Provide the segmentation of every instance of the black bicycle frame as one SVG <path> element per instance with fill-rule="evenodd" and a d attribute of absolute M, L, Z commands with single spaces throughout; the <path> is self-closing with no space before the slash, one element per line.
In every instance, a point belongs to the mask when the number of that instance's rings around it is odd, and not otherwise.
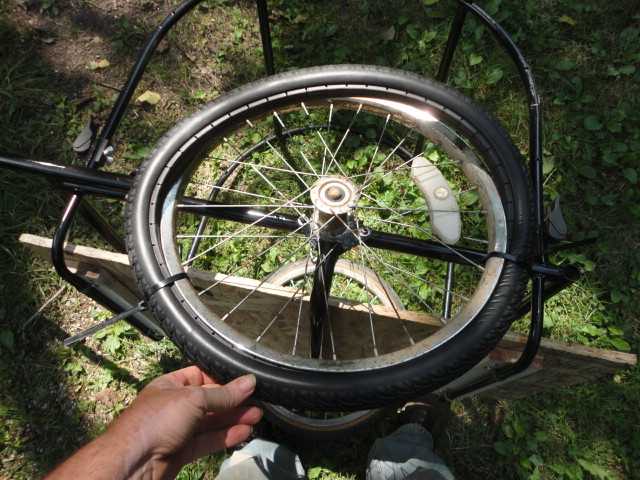
<path fill-rule="evenodd" d="M 120 305 L 101 292 L 98 287 L 70 271 L 64 260 L 64 242 L 74 218 L 80 211 L 107 241 L 119 251 L 125 250 L 122 240 L 96 210 L 83 200 L 85 194 L 124 200 L 132 184 L 132 177 L 98 170 L 105 162 L 108 147 L 138 84 L 157 46 L 171 28 L 203 0 L 186 0 L 165 19 L 151 36 L 131 72 L 109 116 L 85 167 L 77 167 L 32 159 L 26 159 L 0 153 L 0 166 L 43 175 L 58 180 L 62 188 L 71 194 L 53 239 L 52 260 L 58 274 L 83 293 L 119 315 L 131 306 Z M 471 13 L 484 24 L 511 58 L 517 69 L 526 93 L 529 111 L 529 164 L 534 187 L 536 234 L 536 254 L 528 259 L 505 256 L 506 261 L 522 262 L 528 266 L 532 282 L 532 293 L 520 307 L 519 316 L 531 312 L 531 322 L 528 340 L 522 355 L 516 363 L 493 371 L 480 381 L 456 391 L 443 392 L 451 398 L 471 392 L 496 381 L 501 381 L 526 369 L 534 358 L 540 344 L 545 300 L 578 279 L 581 273 L 573 265 L 559 266 L 550 262 L 548 254 L 561 248 L 548 250 L 545 231 L 542 172 L 542 120 L 540 103 L 531 70 L 518 48 L 499 24 L 475 2 L 467 0 L 456 0 L 458 4 L 436 78 L 445 83 L 458 45 L 467 15 Z M 364 241 L 370 245 L 446 260 L 451 264 L 464 263 L 469 259 L 478 264 L 483 264 L 491 254 L 449 247 L 445 248 L 433 242 L 417 242 L 374 232 Z M 270 76 L 276 72 L 270 34 L 267 0 L 256 0 L 266 72 Z M 232 214 L 210 201 L 206 214 L 216 218 L 228 218 L 232 215 L 236 222 L 255 223 L 255 210 L 245 212 L 236 208 Z M 299 228 L 295 219 L 282 215 L 274 219 L 265 215 L 264 226 L 286 230 Z M 578 244 L 565 244 L 562 248 L 572 248 Z M 155 337 L 158 333 L 146 331 L 149 336 Z"/>

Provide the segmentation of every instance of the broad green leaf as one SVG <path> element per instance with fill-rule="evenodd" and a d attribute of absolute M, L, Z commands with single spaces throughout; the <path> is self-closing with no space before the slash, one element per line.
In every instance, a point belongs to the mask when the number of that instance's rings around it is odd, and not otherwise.
<path fill-rule="evenodd" d="M 631 168 L 627 168 L 623 170 L 623 173 L 625 177 L 630 183 L 634 185 L 638 183 L 638 174 L 636 170 Z"/>
<path fill-rule="evenodd" d="M 573 62 L 564 60 L 561 60 L 555 63 L 555 65 L 556 69 L 564 71 L 566 71 L 570 70 L 576 66 Z"/>
<path fill-rule="evenodd" d="M 547 432 L 539 430 L 540 431 L 536 431 L 534 437 L 538 442 L 544 442 L 548 440 L 549 436 L 547 433 Z"/>
<path fill-rule="evenodd" d="M 545 314 L 543 318 L 543 327 L 546 328 L 550 328 L 554 326 L 556 322 L 556 315 L 552 312 L 545 312 Z"/>
<path fill-rule="evenodd" d="M 635 73 L 636 69 L 634 65 L 626 65 L 622 66 L 617 70 L 621 73 L 625 75 L 633 75 L 631 74 Z"/>
<path fill-rule="evenodd" d="M 594 325 L 584 325 L 580 330 L 586 334 L 594 337 L 598 337 L 601 336 L 602 332 L 599 328 Z"/>
<path fill-rule="evenodd" d="M 385 41 L 390 41 L 394 39 L 395 37 L 396 32 L 395 27 L 394 25 L 390 25 L 392 26 L 390 27 L 383 32 L 381 33 L 380 38 Z"/>
<path fill-rule="evenodd" d="M 104 341 L 103 346 L 108 353 L 114 354 L 118 350 L 121 345 L 121 343 L 119 339 L 115 336 L 111 335 Z"/>
<path fill-rule="evenodd" d="M 583 123 L 585 128 L 588 130 L 592 131 L 596 131 L 600 130 L 604 127 L 603 126 L 598 116 L 595 115 L 591 115 L 586 117 Z"/>
<path fill-rule="evenodd" d="M 495 442 L 493 445 L 495 450 L 501 455 L 506 456 L 510 455 L 511 449 L 511 444 L 510 444 L 506 442 Z"/>
<path fill-rule="evenodd" d="M 559 19 L 560 22 L 566 23 L 572 26 L 574 26 L 578 23 L 573 18 L 567 15 L 562 15 Z"/>
<path fill-rule="evenodd" d="M 504 74 L 503 70 L 499 68 L 493 68 L 487 75 L 486 79 L 486 83 L 490 85 L 497 83 L 503 76 Z"/>
<path fill-rule="evenodd" d="M 412 39 L 415 40 L 419 40 L 420 36 L 421 28 L 417 25 L 412 23 L 412 24 L 407 25 L 406 30 L 407 35 Z"/>
<path fill-rule="evenodd" d="M 610 293 L 611 299 L 613 303 L 618 303 L 624 299 L 625 295 L 617 289 L 612 289 Z"/>
<path fill-rule="evenodd" d="M 13 349 L 14 343 L 14 336 L 12 331 L 8 330 L 4 330 L 0 331 L 0 344 L 5 347 L 9 349 Z"/>
<path fill-rule="evenodd" d="M 611 344 L 615 349 L 619 351 L 623 351 L 627 352 L 630 351 L 630 344 L 625 340 L 621 338 L 611 338 L 613 339 L 609 339 L 609 340 Z"/>
<path fill-rule="evenodd" d="M 473 53 L 469 55 L 469 61 L 471 66 L 476 65 L 482 62 L 483 61 L 483 57 L 481 55 L 477 55 Z"/>
<path fill-rule="evenodd" d="M 604 152 L 603 151 L 602 160 L 604 164 L 614 166 L 618 164 L 618 159 L 619 155 L 611 151 L 608 150 Z"/>
<path fill-rule="evenodd" d="M 624 333 L 621 329 L 615 326 L 608 326 L 608 328 L 609 332 L 613 334 L 613 335 L 622 336 Z"/>
<path fill-rule="evenodd" d="M 578 463 L 587 471 L 591 474 L 600 479 L 604 480 L 612 477 L 608 472 L 598 465 L 587 461 L 583 459 L 578 459 Z"/>
<path fill-rule="evenodd" d="M 493 16 L 497 14 L 499 10 L 500 5 L 502 4 L 502 0 L 491 0 L 485 4 L 484 8 L 486 12 Z"/>
<path fill-rule="evenodd" d="M 622 131 L 622 124 L 619 122 L 608 122 L 607 125 L 607 129 L 611 132 L 617 133 Z"/>
<path fill-rule="evenodd" d="M 328 38 L 336 34 L 338 29 L 338 26 L 336 25 L 332 25 L 328 27 L 327 27 L 324 33 L 324 36 Z"/>
<path fill-rule="evenodd" d="M 543 462 L 538 455 L 534 454 L 528 458 L 531 463 L 537 467 L 541 466 L 544 464 Z"/>
<path fill-rule="evenodd" d="M 513 423 L 514 430 L 517 436 L 522 438 L 522 437 L 526 436 L 527 432 L 526 427 L 523 423 L 522 424 L 519 417 L 515 417 Z"/>
<path fill-rule="evenodd" d="M 307 475 L 310 480 L 329 478 L 334 478 L 332 474 L 334 473 L 330 470 L 322 467 L 313 467 L 308 470 Z M 332 476 L 328 477 L 327 474 Z"/>
<path fill-rule="evenodd" d="M 584 166 L 579 169 L 579 173 L 587 178 L 591 179 L 595 179 L 597 177 L 597 173 L 595 169 L 591 166 L 587 165 L 585 166 Z"/>
<path fill-rule="evenodd" d="M 616 77 L 619 76 L 620 72 L 614 66 L 610 64 L 607 68 L 607 75 Z"/>

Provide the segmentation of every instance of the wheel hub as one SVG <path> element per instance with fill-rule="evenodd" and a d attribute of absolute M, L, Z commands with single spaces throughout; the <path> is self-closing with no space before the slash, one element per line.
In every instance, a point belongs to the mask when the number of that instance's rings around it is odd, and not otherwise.
<path fill-rule="evenodd" d="M 322 239 L 334 241 L 339 241 L 352 236 L 351 231 L 356 229 L 353 213 L 360 197 L 360 192 L 357 186 L 345 177 L 339 176 L 326 176 L 315 182 L 310 191 L 311 199 L 315 208 L 312 220 L 312 232 L 318 235 Z"/>

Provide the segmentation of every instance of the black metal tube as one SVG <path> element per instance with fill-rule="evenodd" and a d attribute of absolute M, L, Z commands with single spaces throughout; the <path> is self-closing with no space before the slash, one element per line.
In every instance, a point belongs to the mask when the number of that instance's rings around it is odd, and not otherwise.
<path fill-rule="evenodd" d="M 544 205 L 542 188 L 543 184 L 542 163 L 542 127 L 541 106 L 531 69 L 518 48 L 503 28 L 486 12 L 472 1 L 466 0 L 458 0 L 463 4 L 481 20 L 490 30 L 494 36 L 509 55 L 517 68 L 526 93 L 529 109 L 529 147 L 530 169 L 534 187 L 537 242 L 537 251 L 544 252 L 546 248 L 546 236 L 544 232 Z M 547 256 L 543 254 L 540 258 L 540 263 L 548 262 Z"/>
<path fill-rule="evenodd" d="M 545 290 L 544 286 L 546 277 L 551 276 L 558 279 L 554 284 L 567 286 L 576 277 L 574 269 L 566 270 L 549 264 L 548 257 L 545 253 L 546 245 L 546 237 L 544 233 L 544 208 L 542 188 L 543 183 L 542 170 L 542 123 L 540 103 L 530 67 L 513 41 L 497 22 L 481 8 L 469 0 L 459 0 L 461 4 L 474 13 L 490 30 L 512 59 L 518 71 L 525 89 L 529 110 L 529 149 L 530 167 L 534 188 L 537 251 L 541 253 L 532 267 L 531 323 L 529 337 L 522 354 L 516 363 L 497 370 L 481 380 L 454 392 L 445 392 L 451 398 L 470 393 L 483 387 L 517 374 L 525 370 L 534 358 L 540 344 L 544 313 Z"/>
<path fill-rule="evenodd" d="M 318 247 L 318 260 L 313 273 L 313 280 L 309 304 L 310 352 L 311 358 L 320 358 L 322 353 L 323 339 L 323 335 L 326 322 L 330 319 L 329 308 L 329 299 L 335 266 L 343 250 L 339 244 L 320 240 Z"/>
<path fill-rule="evenodd" d="M 181 18 L 203 0 L 187 0 L 177 7 L 160 25 L 149 39 L 137 61 L 130 73 L 128 78 L 102 130 L 96 147 L 87 165 L 92 168 L 101 165 L 105 156 L 104 153 L 120 122 L 147 65 L 154 53 L 158 45 L 167 33 Z"/>
<path fill-rule="evenodd" d="M 261 227 L 270 228 L 278 230 L 292 232 L 300 229 L 297 216 L 271 212 L 241 205 L 233 206 L 212 201 L 187 197 L 183 199 L 179 208 L 182 212 L 188 212 L 199 216 L 203 216 L 232 221 L 249 225 L 252 224 Z"/>
<path fill-rule="evenodd" d="M 498 382 L 503 381 L 526 370 L 535 358 L 541 342 L 544 313 L 544 302 L 542 293 L 544 281 L 544 275 L 537 275 L 532 278 L 533 286 L 532 296 L 534 300 L 531 304 L 531 323 L 528 338 L 522 353 L 515 363 L 494 369 L 488 374 L 477 381 L 455 390 L 447 390 L 443 391 L 443 395 L 449 400 L 472 393 L 486 387 Z"/>
<path fill-rule="evenodd" d="M 187 13 L 203 0 L 187 0 L 177 7 L 161 24 L 148 41 L 144 49 L 133 68 L 109 116 L 94 150 L 87 164 L 87 168 L 98 168 L 106 158 L 104 153 L 120 122 L 148 63 L 159 43 L 169 30 Z M 81 206 L 83 198 L 83 193 L 75 193 L 70 198 L 53 238 L 52 251 L 52 262 L 59 275 L 82 293 L 92 298 L 115 313 L 120 313 L 127 309 L 114 302 L 91 284 L 69 270 L 65 262 L 63 249 L 65 240 L 74 218 Z M 134 319 L 131 323 L 142 328 Z"/>
<path fill-rule="evenodd" d="M 266 73 L 270 76 L 275 74 L 275 64 L 272 45 L 268 14 L 267 1 L 265 0 L 257 0 L 257 9 L 262 43 L 263 55 Z"/>
<path fill-rule="evenodd" d="M 58 274 L 81 293 L 91 298 L 115 314 L 119 314 L 129 309 L 129 306 L 121 305 L 114 301 L 106 295 L 95 285 L 86 281 L 78 275 L 70 271 L 66 264 L 64 257 L 64 243 L 76 212 L 80 209 L 83 202 L 82 195 L 74 194 L 71 197 L 63 214 L 59 225 L 54 233 L 51 252 L 52 262 Z M 134 318 L 129 318 L 128 321 L 135 327 L 148 337 L 154 339 L 158 339 L 162 338 L 156 332 L 151 330 L 142 323 Z"/>
<path fill-rule="evenodd" d="M 458 6 L 450 29 L 437 74 L 436 79 L 444 83 L 447 79 L 454 54 L 457 48 L 468 9 L 465 3 L 461 2 Z"/>
<path fill-rule="evenodd" d="M 129 190 L 133 182 L 133 177 L 126 175 L 101 171 L 85 167 L 81 167 L 40 160 L 16 157 L 5 154 L 0 154 L 0 167 L 4 167 L 44 176 L 48 179 L 60 180 L 71 183 L 76 183 L 82 186 L 89 187 L 93 186 L 106 188 L 121 193 L 123 197 Z"/>
<path fill-rule="evenodd" d="M 78 210 L 82 201 L 82 196 L 74 193 L 70 198 L 60 220 L 58 227 L 54 233 L 53 237 L 51 253 L 53 266 L 61 277 L 82 293 L 88 293 L 94 286 L 87 282 L 79 276 L 69 271 L 64 258 L 64 244 L 75 214 Z"/>
<path fill-rule="evenodd" d="M 545 280 L 548 276 L 554 281 L 564 282 L 566 285 L 578 281 L 581 275 L 579 268 L 572 264 L 562 265 L 563 266 L 553 265 L 534 264 L 531 268 L 532 273 L 545 275 Z"/>
<path fill-rule="evenodd" d="M 361 241 L 369 247 L 376 248 L 430 258 L 434 258 L 452 263 L 467 265 L 484 265 L 489 255 L 485 252 L 448 246 L 435 242 L 382 232 L 374 231 Z M 199 199 L 187 197 L 183 199 L 179 208 L 182 212 L 188 212 L 200 216 L 205 216 L 284 231 L 292 232 L 300 229 L 297 216 L 278 213 L 272 215 L 269 211 L 240 205 L 235 206 Z"/>
<path fill-rule="evenodd" d="M 531 321 L 528 339 L 522 354 L 514 364 L 498 370 L 497 375 L 498 379 L 503 380 L 511 376 L 516 375 L 526 370 L 534 359 L 536 355 L 541 341 L 544 315 L 544 296 L 543 298 L 545 275 L 535 275 L 532 279 Z"/>
<path fill-rule="evenodd" d="M 545 302 L 562 291 L 580 278 L 580 272 L 578 268 L 573 265 L 565 265 L 567 266 L 558 267 L 558 272 L 549 279 L 550 275 L 545 275 L 543 288 L 542 291 L 542 301 Z M 531 300 L 532 296 L 528 295 L 523 299 L 518 308 L 515 318 L 520 318 L 522 317 L 531 311 Z"/>
<path fill-rule="evenodd" d="M 124 201 L 126 198 L 126 193 L 122 191 L 109 189 L 92 185 L 87 185 L 71 182 L 61 182 L 61 189 L 71 190 L 77 193 L 84 194 L 90 194 L 105 198 L 109 198 Z"/>
<path fill-rule="evenodd" d="M 424 257 L 433 258 L 452 263 L 466 265 L 484 265 L 488 257 L 486 252 L 449 246 L 435 242 L 407 237 L 383 232 L 371 231 L 371 235 L 365 239 L 363 239 L 363 243 L 372 248 L 377 248 Z"/>

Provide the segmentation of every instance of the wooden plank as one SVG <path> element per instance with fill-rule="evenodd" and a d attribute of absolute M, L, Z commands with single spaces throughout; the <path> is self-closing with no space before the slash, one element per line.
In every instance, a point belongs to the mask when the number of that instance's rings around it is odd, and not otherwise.
<path fill-rule="evenodd" d="M 202 290 L 201 299 L 221 318 L 249 337 L 261 338 L 260 345 L 280 352 L 293 350 L 293 339 L 297 337 L 293 322 L 280 321 L 287 318 L 297 318 L 299 308 L 308 319 L 309 295 L 291 298 L 295 291 L 290 288 L 263 283 L 257 280 L 190 269 L 189 274 L 193 285 Z M 429 315 L 375 305 L 370 307 L 364 304 L 331 298 L 329 302 L 332 313 L 332 322 L 327 327 L 327 339 L 332 335 L 341 341 L 335 343 L 335 354 L 343 361 L 371 356 L 375 347 L 379 354 L 390 353 L 409 345 L 411 341 L 425 338 L 441 326 L 439 321 Z M 64 250 L 67 262 L 93 263 L 98 268 L 108 269 L 123 285 L 138 293 L 126 255 L 82 246 L 67 244 Z M 51 240 L 24 234 L 20 241 L 50 261 Z M 309 352 L 308 328 L 299 329 L 296 343 L 297 355 L 306 356 Z M 376 341 L 374 346 L 370 323 L 375 325 Z M 226 314 L 239 304 L 230 316 Z M 267 335 L 262 334 L 268 328 Z"/>
<path fill-rule="evenodd" d="M 309 295 L 303 295 L 292 288 L 274 285 L 247 278 L 190 270 L 189 274 L 193 283 L 207 292 L 199 297 L 222 319 L 249 337 L 260 338 L 260 345 L 279 351 L 292 351 L 294 347 L 292 340 L 296 338 L 295 323 L 284 319 L 297 318 L 301 310 L 303 318 L 309 318 Z M 374 348 L 371 332 L 371 323 L 375 325 L 376 345 L 379 354 L 390 353 L 410 344 L 410 338 L 422 339 L 436 331 L 441 325 L 439 321 L 428 315 L 376 305 L 369 306 L 361 303 L 330 298 L 331 323 L 327 325 L 326 338 L 332 335 L 341 341 L 334 344 L 336 356 L 343 361 L 371 356 Z M 308 328 L 297 331 L 296 355 L 309 356 Z"/>
<path fill-rule="evenodd" d="M 201 296 L 221 316 L 227 315 L 230 306 L 241 305 L 226 321 L 252 335 L 259 335 L 266 325 L 273 321 L 272 335 L 264 340 L 264 346 L 282 351 L 291 346 L 287 344 L 295 333 L 292 326 L 278 320 L 278 316 L 284 316 L 299 308 L 299 300 L 303 301 L 302 310 L 308 309 L 308 296 L 295 299 L 281 311 L 284 300 L 292 297 L 292 289 L 265 284 L 241 277 L 230 277 L 192 270 L 190 274 L 196 286 L 207 290 L 214 282 L 218 284 Z M 519 397 L 561 385 L 570 385 L 596 379 L 636 365 L 637 357 L 632 354 L 570 344 L 543 338 L 535 361 L 525 375 L 482 392 L 483 396 L 502 399 Z M 335 320 L 331 325 L 336 338 L 346 339 L 338 353 L 343 358 L 359 358 L 370 353 L 373 346 L 370 340 L 369 322 L 372 318 L 380 334 L 377 339 L 378 346 L 385 346 L 390 351 L 400 346 L 402 336 L 397 334 L 399 328 L 407 329 L 418 338 L 431 333 L 441 325 L 434 317 L 401 310 L 399 319 L 395 310 L 380 306 L 374 306 L 370 316 L 369 308 L 362 304 L 331 299 L 330 303 Z M 99 273 L 100 267 L 108 272 L 138 298 L 139 294 L 126 255 L 75 245 L 65 245 L 65 258 L 80 265 L 88 272 Z M 516 361 L 526 342 L 526 335 L 508 331 L 499 344 L 475 371 L 481 373 L 486 366 Z M 19 240 L 45 258 L 50 260 L 51 240 L 24 234 Z M 302 329 L 300 343 L 307 348 L 306 329 Z M 246 295 L 255 290 L 256 295 Z"/>
<path fill-rule="evenodd" d="M 133 291 L 113 276 L 107 269 L 84 263 L 69 262 L 69 268 L 72 272 L 76 273 L 86 280 L 98 285 L 101 291 L 104 293 L 113 301 L 128 308 L 138 304 L 141 299 L 137 291 Z M 158 336 L 166 336 L 149 310 L 135 313 L 132 317 L 150 330 L 155 332 Z M 80 332 L 68 332 L 72 335 Z"/>
<path fill-rule="evenodd" d="M 127 255 L 86 247 L 66 243 L 64 252 L 67 265 L 71 271 L 78 274 L 84 279 L 98 284 L 103 292 L 119 305 L 129 308 L 135 306 L 142 298 L 132 274 Z M 51 262 L 51 250 L 52 240 L 34 235 L 22 234 L 19 241 L 46 260 Z M 148 310 L 134 315 L 139 322 L 159 335 L 164 335 L 156 320 Z"/>
<path fill-rule="evenodd" d="M 84 264 L 102 268 L 108 271 L 120 282 L 141 298 L 137 285 L 134 280 L 127 255 L 93 248 L 66 243 L 64 249 L 65 259 L 69 262 L 76 262 L 76 264 Z M 50 239 L 28 234 L 22 234 L 19 239 L 20 242 L 46 260 L 51 262 L 51 252 L 52 240 Z"/>
<path fill-rule="evenodd" d="M 489 370 L 501 367 L 516 361 L 520 354 L 520 352 L 504 349 L 498 346 L 489 355 L 470 370 L 461 376 L 451 382 L 444 387 L 438 390 L 438 392 L 444 393 L 448 390 L 453 391 L 485 378 Z M 538 373 L 544 368 L 543 358 L 537 355 L 530 365 L 523 371 L 505 380 L 494 383 L 464 395 L 460 399 L 477 395 L 490 398 L 496 398 L 497 391 L 499 399 L 514 398 L 517 396 L 523 396 L 518 389 L 513 386 L 523 379 L 534 375 Z M 549 387 L 542 384 L 537 383 L 539 389 L 543 390 Z M 512 394 L 515 389 L 516 393 Z"/>
<path fill-rule="evenodd" d="M 583 383 L 614 374 L 618 371 L 634 367 L 637 363 L 637 356 L 629 353 L 613 351 L 562 342 L 557 340 L 543 338 L 536 359 L 541 364 L 542 368 L 523 378 L 515 380 L 507 385 L 499 385 L 481 395 L 496 399 L 512 399 L 533 394 L 546 389 Z M 492 355 L 496 356 L 496 352 L 501 352 L 502 356 L 510 356 L 509 361 L 515 361 L 526 342 L 526 335 L 509 331 L 501 341 L 497 349 L 493 351 Z"/>

